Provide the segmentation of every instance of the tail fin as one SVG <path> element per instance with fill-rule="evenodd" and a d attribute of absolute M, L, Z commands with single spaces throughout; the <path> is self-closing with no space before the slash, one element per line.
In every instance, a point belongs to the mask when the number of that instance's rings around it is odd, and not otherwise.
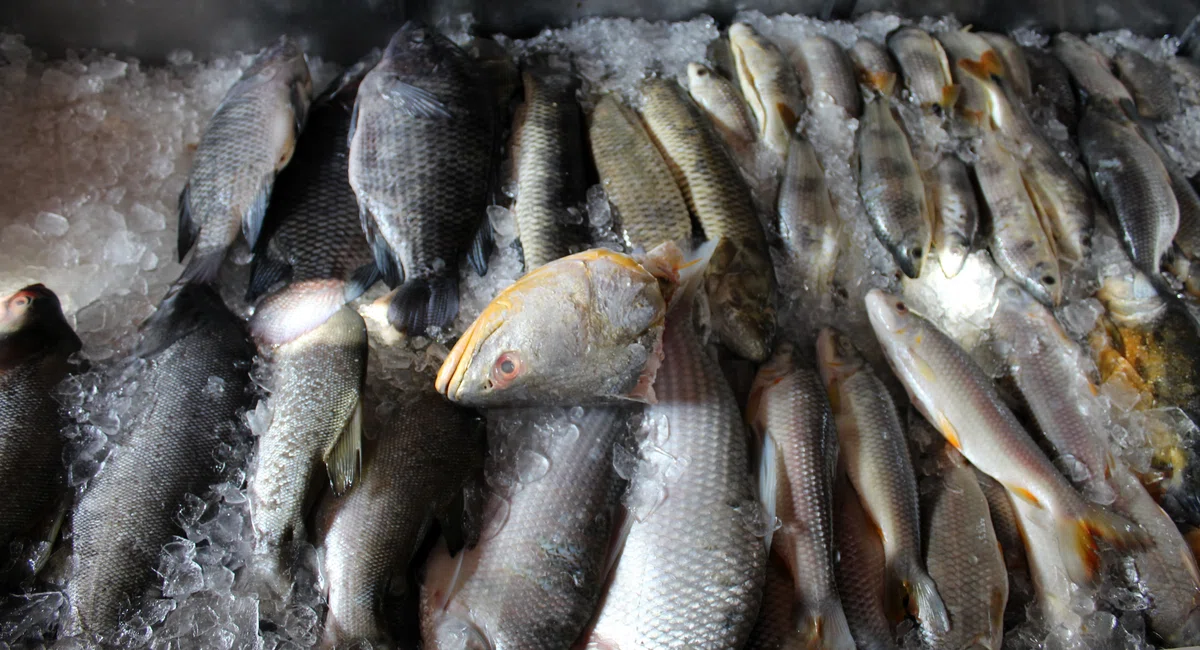
<path fill-rule="evenodd" d="M 856 644 L 851 635 L 848 622 L 841 603 L 837 598 L 828 598 L 825 602 L 820 604 L 816 610 L 800 616 L 797 621 L 797 628 L 803 641 L 803 648 L 821 648 L 827 650 L 855 650 Z"/>
<path fill-rule="evenodd" d="M 201 327 L 223 319 L 240 323 L 239 319 L 229 311 L 215 289 L 207 285 L 175 283 L 168 291 L 156 310 L 140 327 L 142 338 L 135 351 L 136 355 L 143 358 L 154 356 Z"/>
<path fill-rule="evenodd" d="M 1102 539 L 1119 551 L 1144 549 L 1153 543 L 1146 532 L 1125 518 L 1093 504 L 1088 504 L 1088 510 L 1078 519 L 1060 518 L 1057 523 L 1057 535 L 1064 564 L 1070 578 L 1078 584 L 1088 584 L 1093 581 L 1101 563 L 1097 540 Z"/>
<path fill-rule="evenodd" d="M 410 280 L 401 286 L 393 298 L 388 311 L 388 320 L 394 328 L 410 336 L 424 335 L 430 327 L 435 327 L 444 329 L 451 325 L 459 309 L 459 288 L 456 276 L 440 276 L 435 278 Z"/>
<path fill-rule="evenodd" d="M 212 284 L 216 281 L 227 252 L 223 249 L 218 251 L 202 253 L 198 248 L 194 253 L 181 275 L 178 282 L 182 284 Z"/>
<path fill-rule="evenodd" d="M 939 106 L 946 112 L 952 110 L 957 103 L 961 92 L 961 86 L 954 84 L 948 84 L 942 88 L 942 97 Z"/>
<path fill-rule="evenodd" d="M 249 325 L 250 333 L 259 344 L 273 346 L 289 342 L 320 326 L 341 308 L 345 302 L 345 283 L 339 280 L 312 280 L 292 284 L 262 300 L 256 308 Z"/>
<path fill-rule="evenodd" d="M 703 284 L 704 274 L 717 244 L 717 240 L 703 243 L 688 257 L 672 242 L 667 242 L 656 247 L 637 260 L 648 271 L 658 279 L 664 297 L 668 303 L 668 311 L 672 310 L 685 298 L 692 298 Z"/>
<path fill-rule="evenodd" d="M 892 584 L 901 584 L 907 596 L 907 609 L 929 632 L 935 635 L 945 634 L 949 629 L 949 615 L 933 580 L 917 562 L 913 562 L 892 568 Z"/>

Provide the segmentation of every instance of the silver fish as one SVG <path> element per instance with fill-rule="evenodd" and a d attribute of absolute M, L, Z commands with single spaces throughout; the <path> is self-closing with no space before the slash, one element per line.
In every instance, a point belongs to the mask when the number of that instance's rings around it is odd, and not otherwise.
<path fill-rule="evenodd" d="M 792 265 L 799 273 L 802 286 L 822 296 L 829 291 L 836 265 L 841 226 L 824 179 L 825 174 L 812 146 L 803 136 L 795 133 L 791 143 L 778 200 L 778 232 Z"/>
<path fill-rule="evenodd" d="M 945 51 L 939 42 L 924 31 L 913 27 L 904 27 L 888 35 L 887 44 L 903 74 L 905 86 L 922 105 L 927 107 L 938 106 L 943 111 L 951 111 L 957 100 L 959 89 L 954 85 L 949 61 Z"/>
<path fill-rule="evenodd" d="M 1120 79 L 1130 91 L 1135 101 L 1138 115 L 1151 120 L 1163 120 L 1177 115 L 1181 109 L 1179 95 L 1165 65 L 1151 60 L 1137 51 L 1127 48 L 1120 48 L 1113 60 Z"/>
<path fill-rule="evenodd" d="M 857 84 L 853 65 L 845 51 L 834 41 L 826 36 L 817 35 L 808 37 L 800 41 L 794 56 L 803 91 L 810 101 L 817 99 L 820 94 L 827 95 L 832 102 L 841 107 L 852 117 L 858 117 L 862 111 L 862 99 Z"/>
<path fill-rule="evenodd" d="M 688 63 L 688 89 L 693 99 L 705 110 L 717 131 L 734 152 L 743 152 L 756 142 L 756 130 L 747 105 L 734 83 L 722 76 L 716 71 L 700 63 Z"/>
<path fill-rule="evenodd" d="M 895 62 L 885 47 L 871 40 L 864 38 L 859 38 L 849 50 L 849 55 L 858 73 L 859 79 L 869 87 L 879 90 L 885 88 L 895 90 L 898 71 Z"/>
<path fill-rule="evenodd" d="M 744 650 L 802 650 L 808 647 L 802 639 L 796 628 L 794 612 L 795 588 L 789 569 L 784 561 L 772 552 L 768 562 L 762 603 L 754 629 Z"/>
<path fill-rule="evenodd" d="M 1024 52 L 1012 39 L 1005 35 L 993 32 L 980 32 L 980 36 L 986 41 L 1000 57 L 1003 62 L 1005 81 L 1009 83 L 1019 98 L 1026 102 L 1032 98 L 1033 91 L 1029 68 L 1025 58 Z"/>
<path fill-rule="evenodd" d="M 1051 49 L 1055 56 L 1067 67 L 1085 103 L 1095 102 L 1107 102 L 1115 105 L 1120 112 L 1128 117 L 1137 114 L 1133 98 L 1126 87 L 1112 73 L 1112 63 L 1109 59 L 1078 36 L 1065 32 L 1060 32 L 1052 38 Z"/>
<path fill-rule="evenodd" d="M 754 115 L 758 126 L 757 139 L 781 159 L 786 155 L 790 136 L 804 110 L 804 102 L 799 81 L 793 67 L 776 45 L 756 31 L 749 24 L 739 22 L 732 25 L 728 31 L 729 44 L 732 51 L 742 92 Z"/>
<path fill-rule="evenodd" d="M 900 647 L 895 640 L 895 631 L 885 612 L 885 553 L 877 528 L 869 518 L 848 478 L 843 473 L 835 485 L 835 536 L 838 546 L 838 557 L 835 570 L 839 593 L 843 601 L 845 613 L 854 640 L 860 650 L 896 650 Z"/>
<path fill-rule="evenodd" d="M 944 31 L 936 33 L 936 38 L 944 48 L 948 58 L 953 79 L 959 88 L 959 94 L 957 100 L 957 114 L 968 126 L 987 129 L 988 107 L 987 93 L 978 76 L 963 73 L 962 61 L 989 61 L 989 72 L 1003 72 L 1002 60 L 992 47 L 983 37 L 967 28 Z"/>
<path fill-rule="evenodd" d="M 260 53 L 227 93 L 206 127 L 197 148 L 190 173 L 179 200 L 178 254 L 181 262 L 188 252 L 195 248 L 182 276 L 185 281 L 210 282 L 215 280 L 228 250 L 234 243 L 240 230 L 252 248 L 256 243 L 276 176 L 290 161 L 311 100 L 312 84 L 304 53 L 295 41 L 283 36 L 278 42 Z"/>
<path fill-rule="evenodd" d="M 933 233 L 933 245 L 937 252 L 939 265 L 946 276 L 952 278 L 961 270 L 972 247 L 979 220 L 979 206 L 966 164 L 956 156 L 949 154 L 941 158 L 930 174 L 931 191 L 936 218 Z"/>

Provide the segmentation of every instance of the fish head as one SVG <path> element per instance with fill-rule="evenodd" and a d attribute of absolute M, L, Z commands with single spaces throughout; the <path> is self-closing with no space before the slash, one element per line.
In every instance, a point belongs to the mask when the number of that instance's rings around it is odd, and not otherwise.
<path fill-rule="evenodd" d="M 705 273 L 706 292 L 712 312 L 713 328 L 722 342 L 738 355 L 749 360 L 759 362 L 765 361 L 771 352 L 771 346 L 775 331 L 775 311 L 771 303 L 773 291 L 773 270 L 765 252 L 748 243 L 740 243 L 724 237 L 715 248 Z"/>
<path fill-rule="evenodd" d="M 1149 277 L 1139 271 L 1134 270 L 1131 275 L 1112 274 L 1105 278 L 1096 294 L 1114 323 L 1127 327 L 1136 327 L 1142 324 L 1156 322 L 1167 309 L 1167 302 L 1161 297 Z"/>
<path fill-rule="evenodd" d="M 420 21 L 408 21 L 393 36 L 383 54 L 378 68 L 403 75 L 431 71 L 451 59 L 458 60 L 466 57 L 465 53 L 450 40 L 436 29 Z"/>
<path fill-rule="evenodd" d="M 701 63 L 693 62 L 688 64 L 687 71 L 690 89 L 695 92 L 712 84 L 713 78 L 713 71 L 708 67 Z"/>
<path fill-rule="evenodd" d="M 33 284 L 25 287 L 0 301 L 0 363 L 6 366 L 10 362 L 51 349 L 57 349 L 66 356 L 82 348 L 81 342 L 64 317 L 60 301 L 56 294 L 42 284 Z"/>
<path fill-rule="evenodd" d="M 312 85 L 310 72 L 303 49 L 297 41 L 286 36 L 281 36 L 277 41 L 259 53 L 243 73 L 242 78 L 256 83 L 281 78 L 290 86 L 299 87 L 311 95 Z"/>
<path fill-rule="evenodd" d="M 437 391 L 455 402 L 473 406 L 566 405 L 622 399 L 645 399 L 658 364 L 666 307 L 656 278 L 630 257 L 607 250 L 593 250 L 562 258 L 530 272 L 498 295 L 460 338 L 441 367 L 435 383 Z"/>
<path fill-rule="evenodd" d="M 744 96 L 759 124 L 765 126 L 770 115 L 777 113 L 789 131 L 799 116 L 795 114 L 793 107 L 785 105 L 790 98 L 783 97 L 779 87 L 782 82 L 783 66 L 787 65 L 777 47 L 748 24 L 739 22 L 732 25 L 727 32 L 738 80 Z"/>
<path fill-rule="evenodd" d="M 769 361 L 761 366 L 754 378 L 745 409 L 747 420 L 757 432 L 762 410 L 768 405 L 769 395 L 775 387 L 784 382 L 796 369 L 793 361 L 794 347 L 790 342 L 781 342 L 776 347 Z"/>
<path fill-rule="evenodd" d="M 878 289 L 871 289 L 865 297 L 866 308 L 870 322 L 877 335 L 882 339 L 884 334 L 896 336 L 904 336 L 910 331 L 913 318 L 913 314 L 904 301 L 898 297 L 884 292 Z"/>

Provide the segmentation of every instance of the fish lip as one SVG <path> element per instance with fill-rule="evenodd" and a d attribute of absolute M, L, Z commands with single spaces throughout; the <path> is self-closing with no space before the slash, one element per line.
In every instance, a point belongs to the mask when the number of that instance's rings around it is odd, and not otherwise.
<path fill-rule="evenodd" d="M 885 332 L 890 333 L 895 332 L 897 328 L 892 315 L 892 309 L 890 303 L 893 297 L 879 289 L 875 288 L 868 291 L 864 300 L 869 321 L 877 334 Z"/>

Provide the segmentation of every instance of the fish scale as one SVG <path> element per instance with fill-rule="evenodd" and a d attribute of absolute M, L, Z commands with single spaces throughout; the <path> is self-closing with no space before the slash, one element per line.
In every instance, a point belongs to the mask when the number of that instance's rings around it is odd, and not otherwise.
<path fill-rule="evenodd" d="M 809 101 L 816 101 L 819 95 L 824 94 L 835 104 L 843 108 L 849 116 L 857 118 L 862 112 L 862 101 L 853 66 L 846 52 L 834 41 L 828 37 L 819 35 L 806 38 L 800 42 L 793 58 L 796 62 L 802 87 Z"/>
<path fill-rule="evenodd" d="M 884 610 L 885 560 L 883 546 L 876 529 L 871 523 L 847 477 L 843 473 L 835 487 L 835 532 L 839 550 L 835 571 L 839 591 L 853 638 L 861 650 L 897 650 L 899 646 L 895 643 L 893 626 L 889 622 Z"/>

